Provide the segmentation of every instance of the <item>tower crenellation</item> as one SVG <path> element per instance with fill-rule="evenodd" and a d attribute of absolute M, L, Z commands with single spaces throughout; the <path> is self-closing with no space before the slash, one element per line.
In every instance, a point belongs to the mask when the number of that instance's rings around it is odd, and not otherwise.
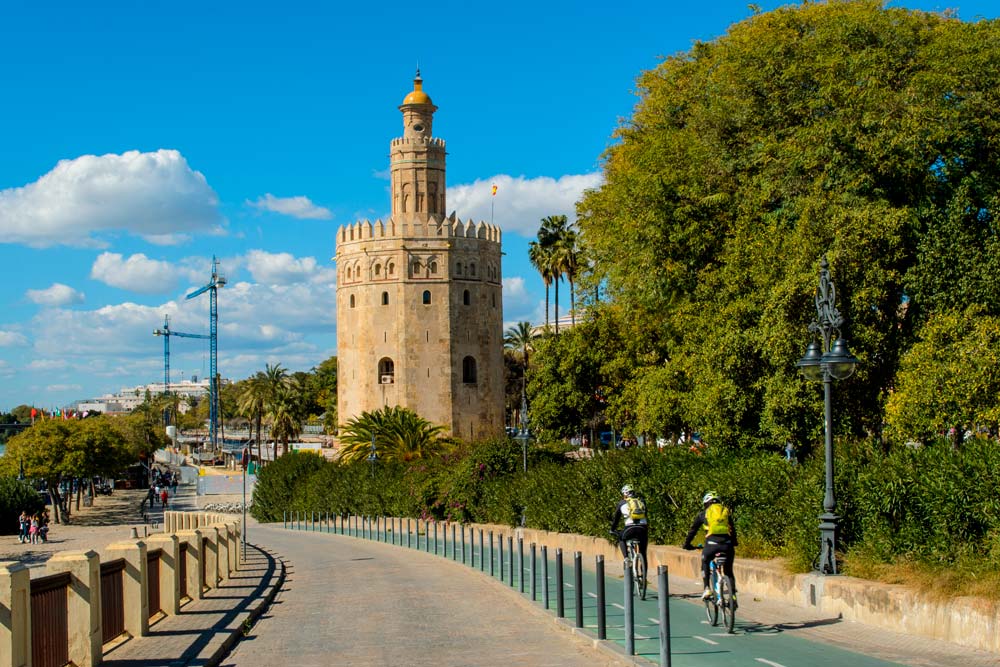
<path fill-rule="evenodd" d="M 503 423 L 503 399 L 501 229 L 495 225 L 459 218 L 456 212 L 446 215 L 445 141 L 431 135 L 435 107 L 423 89 L 418 70 L 413 89 L 401 104 L 405 135 L 390 141 L 391 213 L 386 219 L 362 220 L 340 226 L 336 233 L 338 353 L 338 412 L 341 423 L 363 412 L 396 405 L 410 408 L 433 423 L 442 424 L 454 435 L 469 439 L 500 434 Z"/>

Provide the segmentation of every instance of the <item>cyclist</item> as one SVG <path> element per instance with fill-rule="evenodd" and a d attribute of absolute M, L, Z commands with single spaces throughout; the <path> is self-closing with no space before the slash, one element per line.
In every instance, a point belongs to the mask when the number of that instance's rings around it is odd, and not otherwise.
<path fill-rule="evenodd" d="M 646 503 L 634 490 L 630 485 L 626 484 L 621 489 L 622 499 L 616 507 L 612 518 L 611 531 L 615 533 L 619 520 L 624 519 L 624 528 L 619 535 L 619 546 L 624 558 L 628 559 L 627 540 L 636 539 L 639 543 L 644 562 L 648 563 L 647 553 L 648 541 L 648 520 L 646 514 Z"/>
<path fill-rule="evenodd" d="M 738 543 L 735 527 L 729 509 L 723 505 L 715 492 L 709 490 L 702 499 L 704 509 L 694 519 L 683 545 L 684 550 L 693 550 L 692 541 L 700 529 L 705 531 L 702 555 L 702 567 L 704 590 L 701 599 L 707 599 L 713 595 L 710 584 L 709 564 L 717 553 L 725 553 L 727 557 L 724 574 L 733 577 L 735 598 L 735 579 L 733 573 L 734 550 Z"/>

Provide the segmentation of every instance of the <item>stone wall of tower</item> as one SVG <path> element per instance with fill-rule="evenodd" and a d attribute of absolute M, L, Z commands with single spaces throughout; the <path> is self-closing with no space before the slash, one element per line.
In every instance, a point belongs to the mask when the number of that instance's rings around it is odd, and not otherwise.
<path fill-rule="evenodd" d="M 439 216 L 404 215 L 383 221 L 365 221 L 341 227 L 337 232 L 338 410 L 341 423 L 362 412 L 395 405 L 407 407 L 459 437 L 470 439 L 500 434 L 503 427 L 502 289 L 501 284 L 501 231 L 495 226 Z"/>

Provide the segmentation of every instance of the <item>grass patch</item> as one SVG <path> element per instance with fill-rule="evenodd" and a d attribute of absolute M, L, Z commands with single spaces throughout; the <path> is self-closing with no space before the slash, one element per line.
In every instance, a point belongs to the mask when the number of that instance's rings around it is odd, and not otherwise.
<path fill-rule="evenodd" d="M 843 562 L 843 573 L 850 576 L 890 584 L 901 585 L 918 590 L 933 600 L 942 601 L 957 597 L 971 596 L 1000 602 L 1000 571 L 988 568 L 986 562 L 979 562 L 978 567 L 965 564 L 928 563 L 906 558 L 899 558 L 893 563 L 878 562 L 867 555 L 854 553 L 847 555 Z"/>

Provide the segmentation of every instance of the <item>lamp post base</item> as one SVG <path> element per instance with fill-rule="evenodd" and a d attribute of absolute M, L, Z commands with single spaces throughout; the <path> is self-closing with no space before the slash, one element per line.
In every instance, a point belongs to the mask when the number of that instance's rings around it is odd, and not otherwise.
<path fill-rule="evenodd" d="M 838 573 L 835 550 L 836 540 L 836 534 L 838 523 L 840 517 L 830 512 L 825 512 L 819 516 L 820 521 L 821 549 L 818 565 L 818 573 L 825 575 L 837 575 Z"/>

